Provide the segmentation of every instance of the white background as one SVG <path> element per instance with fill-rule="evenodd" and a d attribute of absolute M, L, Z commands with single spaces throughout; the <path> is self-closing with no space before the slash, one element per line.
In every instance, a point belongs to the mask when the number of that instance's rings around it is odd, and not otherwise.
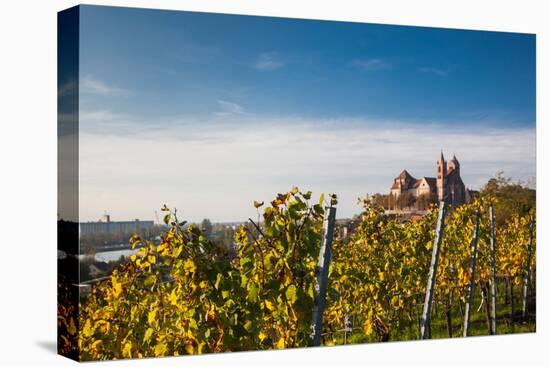
<path fill-rule="evenodd" d="M 0 364 L 4 366 L 62 366 L 75 363 L 56 355 L 56 212 L 56 12 L 78 3 L 74 1 L 13 1 L 0 4 L 0 254 Z M 109 362 L 118 366 L 168 366 L 173 365 L 204 366 L 262 365 L 268 366 L 321 364 L 325 365 L 354 364 L 367 365 L 442 365 L 449 366 L 480 365 L 544 365 L 550 339 L 549 252 L 546 246 L 549 238 L 548 171 L 543 169 L 548 154 L 544 149 L 544 143 L 548 141 L 549 100 L 548 77 L 550 68 L 548 10 L 544 9 L 544 1 L 422 1 L 324 1 L 274 0 L 270 1 L 192 0 L 93 1 L 98 4 L 323 19 L 537 33 L 537 150 L 538 224 L 537 273 L 538 281 L 537 334 L 416 342 L 408 342 L 270 352 L 229 353 L 217 355 Z"/>

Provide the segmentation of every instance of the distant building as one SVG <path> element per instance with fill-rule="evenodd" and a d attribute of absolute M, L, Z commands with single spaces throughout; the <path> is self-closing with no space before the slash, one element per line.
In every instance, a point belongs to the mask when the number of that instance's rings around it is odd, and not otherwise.
<path fill-rule="evenodd" d="M 403 170 L 400 175 L 395 178 L 390 189 L 390 194 L 396 202 L 401 195 L 407 193 L 411 194 L 415 200 L 422 195 L 441 201 L 445 201 L 449 204 L 456 206 L 461 205 L 470 201 L 473 192 L 467 189 L 464 184 L 460 175 L 460 164 L 454 154 L 451 161 L 446 162 L 442 151 L 440 158 L 437 162 L 437 177 L 424 177 L 417 179 L 410 175 L 407 170 Z"/>
<path fill-rule="evenodd" d="M 154 227 L 154 221 L 143 221 L 136 219 L 133 221 L 111 221 L 110 215 L 105 214 L 100 221 L 94 222 L 83 222 L 79 224 L 80 235 L 83 236 L 91 234 L 105 233 L 106 234 L 123 234 L 137 232 L 144 229 L 149 229 Z"/>

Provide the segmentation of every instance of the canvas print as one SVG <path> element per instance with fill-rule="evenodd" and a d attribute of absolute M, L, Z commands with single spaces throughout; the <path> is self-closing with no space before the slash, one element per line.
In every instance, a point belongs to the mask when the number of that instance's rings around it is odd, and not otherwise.
<path fill-rule="evenodd" d="M 58 353 L 79 361 L 156 357 L 434 339 L 536 332 L 536 176 L 535 35 L 512 33 L 98 6 L 76 6 L 58 14 Z"/>

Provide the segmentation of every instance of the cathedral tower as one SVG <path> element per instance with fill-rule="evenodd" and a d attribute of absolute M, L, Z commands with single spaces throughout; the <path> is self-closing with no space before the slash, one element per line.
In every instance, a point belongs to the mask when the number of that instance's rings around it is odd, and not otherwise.
<path fill-rule="evenodd" d="M 441 201 L 446 201 L 447 197 L 446 186 L 447 188 L 447 167 L 442 151 L 441 152 L 440 158 L 437 162 L 437 173 L 436 184 L 438 200 Z"/>
<path fill-rule="evenodd" d="M 460 176 L 460 164 L 457 159 L 455 155 L 453 153 L 453 157 L 452 159 L 448 164 L 448 172 L 453 171 L 453 170 L 456 171 L 458 176 Z"/>

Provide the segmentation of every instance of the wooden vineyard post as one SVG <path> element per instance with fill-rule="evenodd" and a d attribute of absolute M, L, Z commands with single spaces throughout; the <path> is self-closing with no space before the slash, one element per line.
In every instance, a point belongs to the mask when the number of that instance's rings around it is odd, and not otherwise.
<path fill-rule="evenodd" d="M 323 314 L 325 306 L 325 297 L 328 280 L 329 268 L 331 257 L 334 231 L 336 208 L 331 206 L 326 208 L 324 222 L 323 221 L 322 237 L 317 269 L 317 280 L 315 286 L 315 296 L 311 327 L 312 331 L 311 335 L 310 346 L 319 346 L 321 341 L 321 335 L 323 318 Z"/>
<path fill-rule="evenodd" d="M 350 318 L 348 314 L 345 314 L 344 321 L 344 345 L 347 344 L 347 338 L 348 332 L 352 332 L 351 322 Z"/>
<path fill-rule="evenodd" d="M 492 203 L 489 208 L 490 214 L 490 239 L 491 261 L 491 286 L 490 290 L 491 304 L 491 334 L 496 335 L 496 277 L 496 248 L 494 230 L 494 208 Z"/>
<path fill-rule="evenodd" d="M 439 209 L 436 228 L 429 273 L 428 278 L 424 303 L 421 322 L 420 339 L 426 339 L 429 333 L 428 334 L 430 319 L 430 315 L 433 297 L 434 288 L 436 279 L 440 248 L 444 230 L 444 220 L 446 212 L 446 206 L 444 201 L 439 202 Z"/>
<path fill-rule="evenodd" d="M 534 220 L 532 217 L 529 228 L 529 237 L 527 249 L 527 262 L 525 267 L 523 283 L 523 293 L 522 316 L 525 318 L 527 314 L 527 299 L 529 282 L 531 275 L 531 270 L 532 248 L 532 242 L 533 234 Z"/>
<path fill-rule="evenodd" d="M 452 290 L 451 290 L 445 304 L 445 312 L 447 328 L 447 333 L 449 338 L 452 338 Z"/>
<path fill-rule="evenodd" d="M 475 283 L 475 267 L 477 252 L 477 247 L 478 233 L 480 214 L 479 210 L 477 210 L 475 216 L 475 222 L 473 232 L 473 236 L 471 246 L 471 252 L 469 269 L 470 279 L 467 289 L 467 295 L 466 300 L 464 320 L 463 335 L 465 337 L 469 335 L 470 320 L 470 316 L 472 304 L 472 300 L 474 291 Z"/>

